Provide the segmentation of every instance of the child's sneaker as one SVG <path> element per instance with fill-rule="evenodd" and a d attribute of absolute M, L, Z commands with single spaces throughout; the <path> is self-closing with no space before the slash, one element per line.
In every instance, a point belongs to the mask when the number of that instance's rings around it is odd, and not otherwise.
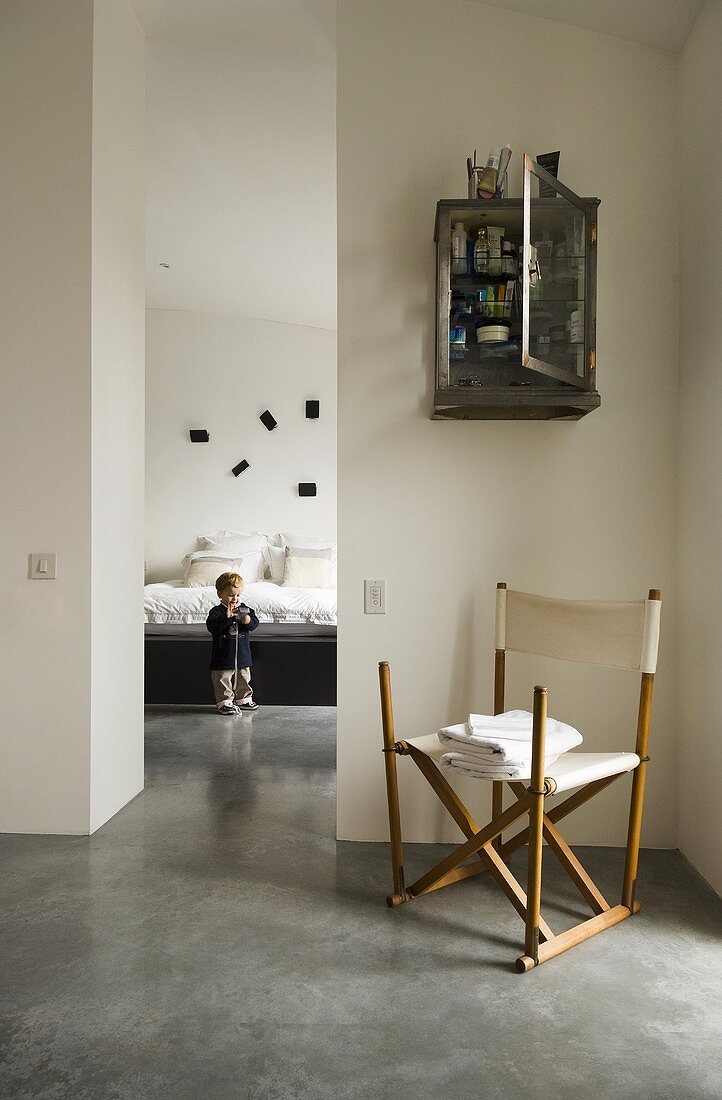
<path fill-rule="evenodd" d="M 247 712 L 254 711 L 258 708 L 258 704 L 251 699 L 238 705 L 236 709 L 241 712 Z"/>
<path fill-rule="evenodd" d="M 237 715 L 240 709 L 233 704 L 229 703 L 224 703 L 221 707 L 217 708 L 219 714 L 224 715 Z"/>

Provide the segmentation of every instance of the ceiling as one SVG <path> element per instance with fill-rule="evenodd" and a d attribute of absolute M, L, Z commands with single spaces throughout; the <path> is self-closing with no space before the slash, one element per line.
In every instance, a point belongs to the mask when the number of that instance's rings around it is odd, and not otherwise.
<path fill-rule="evenodd" d="M 147 304 L 152 308 L 231 314 L 332 329 L 336 327 L 336 0 L 128 0 L 147 38 Z M 469 0 L 561 22 L 670 51 L 680 50 L 705 0 Z"/>
<path fill-rule="evenodd" d="M 147 303 L 150 308 L 231 314 L 328 329 L 336 328 L 336 89 L 335 0 L 129 0 L 147 37 L 147 196 L 146 211 Z"/>
<path fill-rule="evenodd" d="M 335 48 L 335 0 L 127 0 L 147 37 L 208 48 L 234 48 L 247 43 L 250 37 L 257 44 L 263 39 L 274 41 L 281 35 L 295 39 L 298 45 L 316 41 L 319 35 L 326 38 L 327 44 Z"/>
<path fill-rule="evenodd" d="M 673 52 L 681 50 L 704 5 L 706 0 L 479 0 L 491 6 L 570 24 L 575 26 Z"/>
<path fill-rule="evenodd" d="M 283 25 L 302 42 L 308 32 L 309 19 L 326 25 L 332 40 L 334 31 L 329 25 L 329 4 L 323 0 L 175 0 L 128 0 L 146 35 L 202 45 L 225 43 L 230 45 L 248 34 L 249 22 L 274 34 Z M 476 0 L 492 6 L 561 22 L 670 51 L 681 50 L 691 29 L 704 6 L 705 0 Z"/>

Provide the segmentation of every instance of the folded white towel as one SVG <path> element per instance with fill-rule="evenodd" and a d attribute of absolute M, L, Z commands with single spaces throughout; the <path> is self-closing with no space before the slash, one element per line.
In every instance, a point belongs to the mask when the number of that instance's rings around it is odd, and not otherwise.
<path fill-rule="evenodd" d="M 533 717 L 530 712 L 515 710 L 492 716 L 470 714 L 467 723 L 447 727 L 439 731 L 439 741 L 450 750 L 441 757 L 442 764 L 479 777 L 502 779 L 528 778 L 531 770 Z M 545 767 L 551 764 L 563 753 L 582 743 L 583 737 L 575 728 L 547 716 L 545 750 Z"/>
<path fill-rule="evenodd" d="M 472 777 L 493 780 L 526 780 L 530 778 L 531 772 L 531 761 L 517 765 L 484 763 L 485 758 L 479 754 L 450 751 L 443 754 L 440 759 L 442 766 Z M 552 764 L 556 757 L 545 761 L 545 765 Z"/>

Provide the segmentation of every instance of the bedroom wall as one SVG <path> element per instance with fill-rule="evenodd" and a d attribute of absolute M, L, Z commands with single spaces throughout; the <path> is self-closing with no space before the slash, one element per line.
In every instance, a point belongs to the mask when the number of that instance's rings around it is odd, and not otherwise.
<path fill-rule="evenodd" d="M 197 534 L 219 528 L 273 532 L 284 529 L 336 538 L 336 332 L 257 319 L 167 310 L 147 310 L 146 556 L 149 582 L 180 576 L 180 559 L 194 547 Z M 209 444 L 190 444 L 188 428 L 205 426 L 211 435 Z M 299 498 L 298 481 L 316 481 L 316 498 Z M 305 419 L 305 400 L 320 399 L 320 419 Z M 279 424 L 270 433 L 257 418 L 268 407 Z M 251 466 L 236 479 L 230 469 L 245 457 Z"/>
<path fill-rule="evenodd" d="M 147 338 L 147 494 L 146 555 L 149 581 L 179 576 L 179 563 L 200 532 L 219 528 L 280 530 L 336 537 L 336 267 L 335 0 L 298 4 L 225 6 L 221 28 L 212 9 L 164 11 L 138 0 L 148 33 Z M 190 445 L 187 432 L 190 426 L 209 428 L 210 445 Z M 318 497 L 298 499 L 298 481 L 317 481 Z M 321 419 L 305 420 L 305 399 L 321 399 Z M 279 426 L 270 434 L 257 419 L 269 407 Z M 244 457 L 252 464 L 237 480 L 229 470 Z"/>
<path fill-rule="evenodd" d="M 682 163 L 699 167 L 687 174 L 682 199 L 681 270 L 683 335 L 680 346 L 680 402 L 681 484 L 679 518 L 680 652 L 680 848 L 718 891 L 722 892 L 722 808 L 717 779 L 722 769 L 722 740 L 719 733 L 722 698 L 717 659 L 722 646 L 722 563 L 718 552 L 722 537 L 722 488 L 718 474 L 722 463 L 722 390 L 719 367 L 722 323 L 718 300 L 719 275 L 716 258 L 722 253 L 722 211 L 719 198 L 719 181 L 722 175 L 722 76 L 718 59 L 722 50 L 722 4 L 708 3 L 688 40 L 681 62 Z"/>
<path fill-rule="evenodd" d="M 674 56 L 636 44 L 464 0 L 340 0 L 338 36 L 339 338 L 339 638 L 338 837 L 383 841 L 387 836 L 376 663 L 391 661 L 399 736 L 428 732 L 491 705 L 493 592 L 497 580 L 549 595 L 633 599 L 657 585 L 665 597 L 644 844 L 671 847 L 677 843 L 674 597 L 676 474 L 678 231 L 676 179 L 668 170 L 677 149 L 678 64 Z M 560 178 L 580 194 L 600 195 L 598 353 L 601 408 L 579 423 L 430 422 L 434 353 L 434 216 L 436 199 L 466 193 L 465 156 L 506 142 L 514 149 L 512 193 L 520 194 L 520 154 L 561 148 Z M 509 705 L 529 707 L 533 682 L 548 682 L 550 712 L 582 728 L 587 748 L 633 747 L 638 678 L 609 670 L 592 677 L 584 668 L 519 659 L 511 665 Z M 568 836 L 580 843 L 624 844 L 628 785 L 623 781 L 569 819 Z M 458 836 L 411 767 L 402 767 L 404 815 L 409 839 L 427 841 Z M 388 585 L 388 614 L 365 617 L 362 612 L 363 577 L 385 577 Z M 489 804 L 474 785 L 461 788 L 482 815 Z M 515 71 L 504 79 L 504 62 L 511 57 Z"/>
<path fill-rule="evenodd" d="M 98 37 L 95 41 L 93 0 L 7 0 L 3 7 L 0 41 L 0 129 L 4 137 L 0 187 L 3 251 L 0 294 L 4 395 L 0 407 L 0 473 L 4 514 L 1 537 L 0 695 L 1 703 L 0 827 L 2 831 L 87 834 L 138 790 L 137 766 L 125 767 L 129 755 L 142 762 L 142 717 L 137 710 L 119 732 L 112 711 L 127 714 L 114 677 L 124 678 L 132 700 L 143 673 L 140 649 L 125 633 L 124 603 L 138 606 L 141 588 L 138 522 L 128 530 L 126 502 L 98 510 L 98 491 L 125 484 L 129 495 L 143 493 L 135 456 L 126 449 L 137 446 L 143 408 L 137 407 L 135 424 L 114 414 L 105 397 L 123 376 L 142 377 L 142 249 L 142 221 L 134 223 L 125 200 L 134 190 L 137 216 L 138 146 L 132 126 L 134 97 L 129 82 L 142 50 L 142 36 L 121 0 L 97 0 Z M 99 652 L 93 633 L 99 593 L 111 585 L 121 624 Z M 104 213 L 118 204 L 119 232 L 133 235 L 123 260 L 106 267 Z M 58 580 L 38 583 L 27 579 L 29 552 L 57 552 Z M 111 578 L 101 552 L 115 542 L 122 546 L 130 564 Z M 104 98 L 102 147 L 93 148 L 93 87 Z M 107 353 L 135 308 L 135 341 L 120 337 L 122 356 Z M 123 141 L 122 175 L 108 179 L 112 148 Z M 101 678 L 113 683 L 113 690 L 95 710 Z M 124 288 L 122 311 L 113 305 L 120 285 Z M 117 434 L 116 443 L 100 442 L 105 433 Z M 99 72 L 113 54 L 113 71 Z"/>

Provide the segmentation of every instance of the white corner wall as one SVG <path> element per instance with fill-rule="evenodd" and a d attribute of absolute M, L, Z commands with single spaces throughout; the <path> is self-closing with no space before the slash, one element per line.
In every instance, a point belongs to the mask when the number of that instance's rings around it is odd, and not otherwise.
<path fill-rule="evenodd" d="M 164 310 L 147 310 L 146 556 L 149 582 L 181 576 L 182 556 L 196 548 L 196 535 L 218 529 L 276 531 L 285 530 L 336 538 L 336 332 L 258 319 Z M 191 427 L 207 428 L 211 438 L 208 444 L 191 444 L 188 432 Z M 296 489 L 299 481 L 316 481 L 317 497 L 300 498 Z M 320 419 L 305 419 L 305 400 L 320 400 Z M 268 407 L 279 424 L 270 433 L 257 417 Z M 230 470 L 244 457 L 251 466 L 236 478 Z"/>
<path fill-rule="evenodd" d="M 681 488 L 679 514 L 680 658 L 679 662 L 680 716 L 680 848 L 715 888 L 722 893 L 722 799 L 719 792 L 719 777 L 722 771 L 722 687 L 719 674 L 719 655 L 722 650 L 722 488 L 720 473 L 722 466 L 722 373 L 721 369 L 722 314 L 720 310 L 718 257 L 722 254 L 722 205 L 719 198 L 722 175 L 722 4 L 708 2 L 690 36 L 681 60 L 681 164 L 688 166 L 682 191 L 680 391 Z"/>
<path fill-rule="evenodd" d="M 130 452 L 142 435 L 142 404 L 135 409 L 141 430 L 120 402 L 120 416 L 110 412 L 109 390 L 142 372 L 142 259 L 129 241 L 126 269 L 119 258 L 103 270 L 104 290 L 92 287 L 113 233 L 104 214 L 119 218 L 117 231 L 138 234 L 124 197 L 136 186 L 135 141 L 127 118 L 120 133 L 94 133 L 93 88 L 104 90 L 103 128 L 114 126 L 134 103 L 123 68 L 143 46 L 140 31 L 127 25 L 124 0 L 98 0 L 99 29 L 117 21 L 124 26 L 122 42 L 95 41 L 93 0 L 5 0 L 0 39 L 0 127 L 4 136 L 0 178 L 3 260 L 0 272 L 0 328 L 3 334 L 3 399 L 0 409 L 0 473 L 5 522 L 0 543 L 2 618 L 0 628 L 0 690 L 3 729 L 0 770 L 0 827 L 1 831 L 86 834 L 138 790 L 137 767 L 117 779 L 110 775 L 120 759 L 142 747 L 142 713 L 110 734 L 114 708 L 126 715 L 123 691 L 133 696 L 142 679 L 142 650 L 130 652 L 122 605 L 140 601 L 142 555 L 137 551 L 138 531 L 125 528 L 130 509 L 122 498 L 111 508 L 109 464 L 127 460 L 131 472 L 113 478 L 113 487 L 126 484 L 128 497 L 143 492 Z M 99 647 L 91 606 L 101 589 L 113 587 L 118 626 Z M 34 550 L 58 553 L 58 579 L 52 583 L 27 580 L 28 554 Z M 112 680 L 113 696 L 91 719 L 91 689 Z M 116 140 L 123 144 L 122 177 L 109 181 L 110 149 Z M 116 557 L 103 558 L 103 549 L 116 541 L 127 547 L 128 566 L 115 573 Z M 97 70 L 117 48 L 115 80 Z M 139 307 L 134 336 L 125 333 L 128 318 Z M 107 432 L 119 433 L 115 445 L 99 439 Z M 123 738 L 125 748 L 118 754 L 115 736 Z M 136 579 L 129 581 L 134 553 Z M 105 419 L 93 427 L 100 409 Z M 118 357 L 107 349 L 120 345 Z"/>
<path fill-rule="evenodd" d="M 145 314 L 144 243 L 145 195 L 145 39 L 125 0 L 95 0 L 93 94 L 92 276 L 92 517 L 91 786 L 90 831 L 94 831 L 143 788 L 143 655 L 142 600 L 144 529 L 144 381 Z"/>
<path fill-rule="evenodd" d="M 338 834 L 341 839 L 380 840 L 387 838 L 376 663 L 391 661 L 398 736 L 427 732 L 491 705 L 493 592 L 497 579 L 523 589 L 567 597 L 638 598 L 657 585 L 666 596 L 643 844 L 674 847 L 677 766 L 673 579 L 675 550 L 677 377 L 678 181 L 670 170 L 677 148 L 678 61 L 672 56 L 640 45 L 463 0 L 340 0 L 338 34 L 340 700 L 338 751 Z M 520 155 L 561 148 L 560 177 L 579 194 L 600 195 L 598 357 L 602 408 L 579 423 L 430 422 L 434 351 L 434 216 L 436 199 L 466 193 L 465 156 L 506 142 L 513 147 L 513 193 L 520 194 Z M 583 728 L 588 749 L 633 747 L 638 679 L 630 675 L 510 659 L 509 705 L 530 707 L 533 682 L 548 682 L 550 711 Z M 628 788 L 621 782 L 570 819 L 569 836 L 577 843 L 624 844 Z M 409 840 L 455 839 L 456 831 L 411 768 L 401 768 L 405 825 Z M 362 579 L 381 576 L 388 581 L 388 614 L 369 618 L 362 614 Z M 481 794 L 474 785 L 464 791 L 477 805 Z M 514 71 L 504 80 L 504 60 L 511 59 Z"/>

